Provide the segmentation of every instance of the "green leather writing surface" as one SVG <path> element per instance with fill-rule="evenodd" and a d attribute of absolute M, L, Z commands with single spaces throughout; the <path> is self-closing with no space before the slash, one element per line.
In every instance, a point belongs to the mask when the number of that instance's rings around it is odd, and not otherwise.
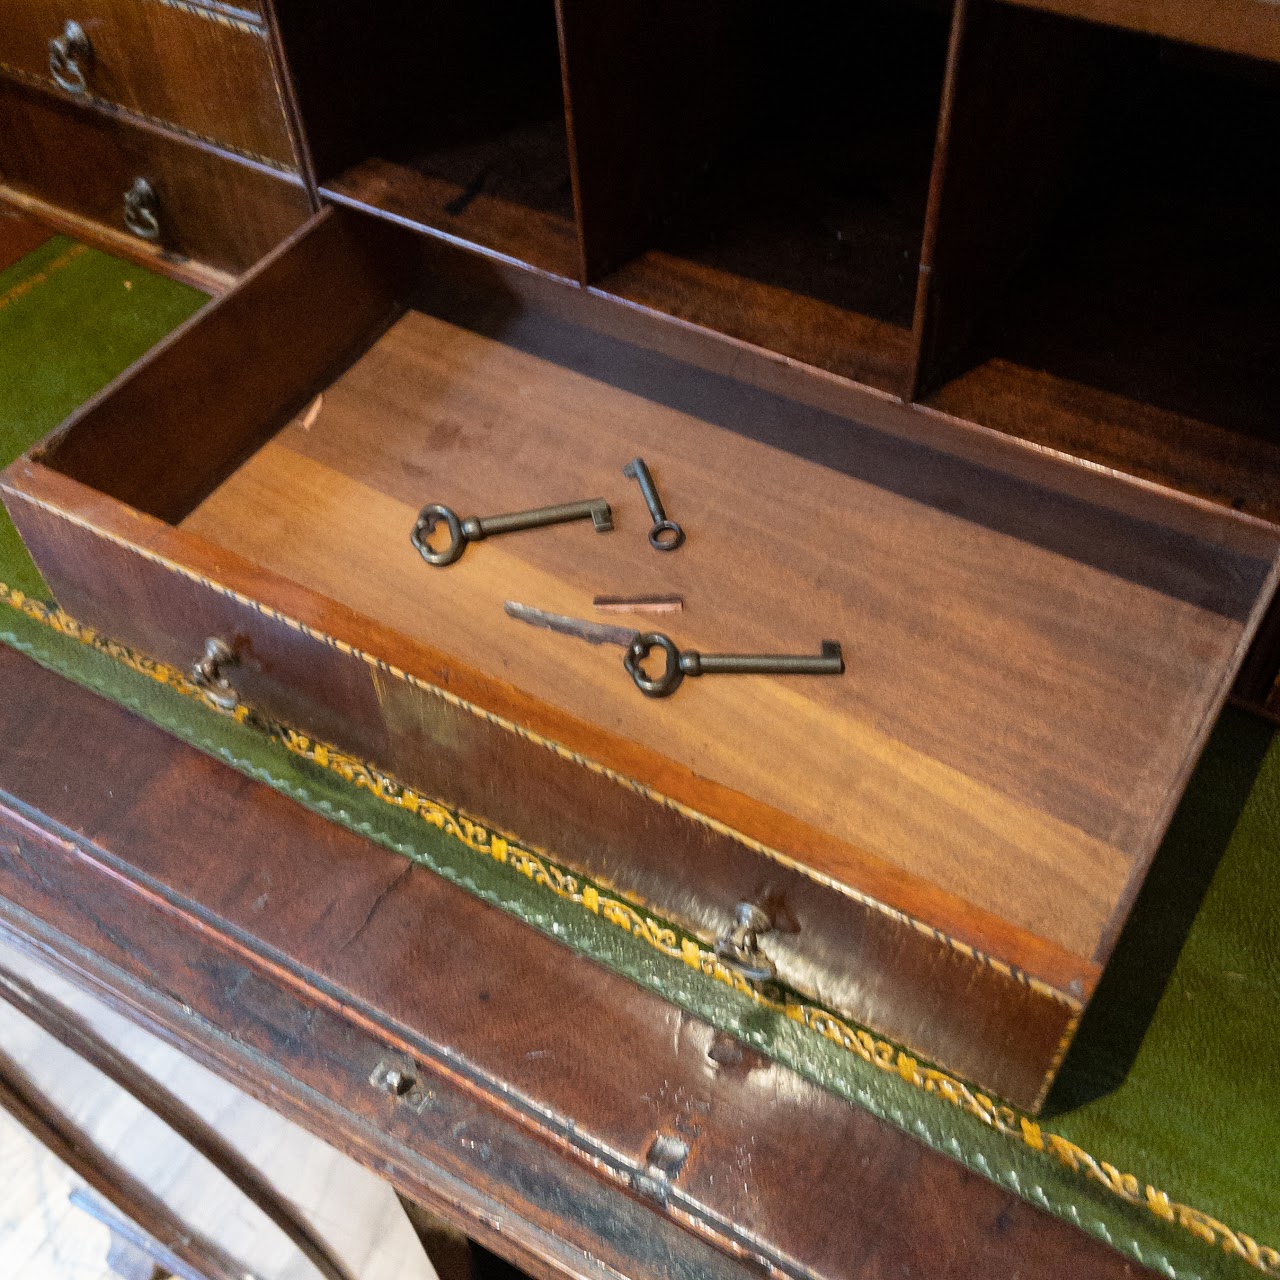
<path fill-rule="evenodd" d="M 176 673 L 120 652 L 39 602 L 45 591 L 5 521 L 0 534 L 0 638 L 313 808 L 404 854 L 670 999 L 986 1175 L 1109 1241 L 1148 1265 L 1177 1276 L 1244 1275 L 1246 1266 L 1280 1275 L 1280 1184 L 1280 1093 L 1273 1074 L 1280 1051 L 1280 935 L 1273 921 L 1280 896 L 1280 745 L 1266 726 L 1238 712 L 1224 714 L 1044 1115 L 1034 1122 L 869 1036 L 833 1034 L 820 1018 L 800 1021 L 791 1007 L 753 1001 L 689 961 L 701 955 L 697 942 L 642 913 L 601 910 L 605 891 L 577 878 L 572 894 L 550 891 L 529 868 L 539 860 L 434 805 L 384 784 L 337 754 L 277 727 L 239 723 L 204 706 Z M 0 274 L 0 452 L 7 462 L 203 302 L 196 292 L 57 237 Z"/>
<path fill-rule="evenodd" d="M 61 236 L 54 236 L 0 273 L 0 464 L 6 464 L 33 444 L 207 301 L 204 294 Z M 7 516 L 0 509 L 0 580 L 32 593 L 44 589 Z"/>

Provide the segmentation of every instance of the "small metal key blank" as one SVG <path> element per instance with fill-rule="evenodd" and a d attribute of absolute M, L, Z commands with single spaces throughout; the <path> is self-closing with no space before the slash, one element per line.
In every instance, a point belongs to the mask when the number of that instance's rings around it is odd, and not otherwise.
<path fill-rule="evenodd" d="M 623 475 L 637 481 L 653 521 L 649 537 L 650 544 L 655 550 L 664 551 L 676 550 L 684 541 L 685 535 L 680 525 L 668 518 L 648 467 L 642 457 L 635 457 L 623 467 Z"/>
<path fill-rule="evenodd" d="M 840 643 L 833 641 L 823 641 L 819 655 L 768 655 L 702 654 L 695 651 L 680 651 L 669 637 L 660 633 L 640 633 L 629 645 L 624 661 L 626 669 L 641 692 L 651 697 L 665 697 L 673 693 L 685 677 L 709 674 L 725 674 L 840 675 L 845 670 Z M 656 648 L 665 655 L 665 666 L 658 676 L 649 676 L 641 665 Z"/>
<path fill-rule="evenodd" d="M 590 518 L 597 532 L 608 532 L 613 528 L 611 507 L 603 498 L 583 501 L 496 516 L 459 518 L 453 510 L 440 504 L 430 504 L 422 508 L 411 533 L 411 542 L 427 563 L 440 566 L 451 564 L 460 557 L 467 544 L 491 536 Z M 449 532 L 449 543 L 438 552 L 430 546 L 428 539 L 442 521 Z"/>

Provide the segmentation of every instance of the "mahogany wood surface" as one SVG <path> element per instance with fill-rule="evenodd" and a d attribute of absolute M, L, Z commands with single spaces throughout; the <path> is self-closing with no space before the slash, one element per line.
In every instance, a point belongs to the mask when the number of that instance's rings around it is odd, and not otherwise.
<path fill-rule="evenodd" d="M 233 275 L 141 239 L 129 232 L 108 227 L 103 224 L 7 186 L 0 185 L 0 212 L 11 212 L 30 218 L 45 240 L 51 234 L 63 234 L 101 249 L 119 258 L 134 262 L 192 286 L 212 296 L 221 296 L 236 282 Z"/>
<path fill-rule="evenodd" d="M 177 137 L 150 125 L 113 118 L 0 76 L 0 185 L 31 195 L 123 232 L 123 196 L 138 176 L 151 181 L 159 199 L 162 248 L 223 270 L 242 271 L 299 226 L 310 212 L 310 200 L 299 180 Z"/>
<path fill-rule="evenodd" d="M 338 175 L 323 186 L 321 195 L 335 202 L 385 215 L 394 222 L 535 267 L 567 279 L 577 279 L 582 274 L 579 243 L 573 223 L 553 213 L 529 209 L 510 200 L 481 191 L 469 194 L 466 188 L 453 181 L 423 173 L 411 167 L 372 157 Z"/>
<path fill-rule="evenodd" d="M 744 343 L 810 364 L 892 396 L 903 394 L 913 349 L 910 329 L 786 289 L 726 273 L 659 250 L 649 250 L 609 274 L 600 286 L 617 297 L 682 321 L 728 335 Z"/>
<path fill-rule="evenodd" d="M 1038 1108 L 1074 1017 L 1075 999 L 1092 991 L 1100 967 L 824 832 L 684 771 L 636 744 L 476 674 L 453 658 L 330 602 L 199 538 L 128 510 L 35 463 L 20 467 L 23 498 L 5 495 L 20 530 L 65 607 L 103 631 L 185 670 L 211 636 L 228 637 L 238 656 L 235 684 L 252 705 L 373 762 L 559 858 L 607 885 L 650 904 L 708 940 L 729 925 L 736 901 L 761 901 L 779 923 L 768 948 L 788 982 L 829 999 L 848 1014 L 1027 1108 Z M 848 896 L 698 816 L 722 811 L 771 849 L 795 849 L 840 868 L 841 881 L 872 899 Z M 398 677 L 358 652 L 424 677 L 431 689 Z M 529 725 L 563 750 L 509 728 Z M 657 796 L 626 781 L 638 776 L 661 788 Z M 279 616 L 255 605 L 261 598 L 275 601 Z M 475 713 L 476 698 L 501 721 Z M 58 512 L 70 509 L 81 514 L 70 524 Z M 986 963 L 993 954 L 1013 970 Z"/>
<path fill-rule="evenodd" d="M 93 46 L 93 58 L 85 70 L 86 94 L 68 94 L 69 101 L 104 103 L 162 122 L 257 158 L 296 170 L 298 162 L 265 27 L 204 7 L 139 3 L 135 0 L 86 0 L 70 9 L 60 0 L 10 0 L 0 32 L 0 68 L 57 95 L 64 93 L 51 76 L 48 41 L 61 34 L 68 16 L 75 17 Z"/>
<path fill-rule="evenodd" d="M 492 0 L 480 5 L 390 3 L 370 13 L 339 0 L 278 0 L 274 7 L 282 47 L 297 90 L 298 104 L 320 188 L 329 198 L 379 210 L 395 220 L 577 280 L 582 275 L 571 164 L 567 140 L 554 0 Z"/>
<path fill-rule="evenodd" d="M 870 851 L 1083 956 L 1092 956 L 1135 862 L 1151 851 L 1151 835 L 1186 750 L 1185 729 L 1207 716 L 1214 671 L 1230 661 L 1251 601 L 1217 592 L 1226 566 L 1201 547 L 1167 576 L 1179 549 L 1161 545 L 1157 555 L 1128 563 L 1137 530 L 1096 526 L 1097 546 L 1082 564 L 1060 542 L 1044 547 L 1046 529 L 1086 518 L 911 451 L 843 476 L 563 369 L 549 357 L 584 351 L 581 333 L 548 333 L 534 317 L 523 330 L 508 319 L 498 342 L 412 311 L 325 393 L 324 405 L 306 427 L 297 422 L 258 452 L 184 521 L 182 527 L 730 787 Z M 635 587 L 677 590 L 685 599 L 678 642 L 705 652 L 814 650 L 823 637 L 844 638 L 850 674 L 842 679 L 704 680 L 661 702 L 641 699 L 611 649 L 518 627 L 500 613 L 505 598 L 573 615 L 588 615 L 594 593 Z M 447 501 L 463 514 L 540 506 L 576 494 L 614 493 L 616 536 L 598 538 L 588 526 L 476 546 L 446 571 L 423 566 L 407 539 L 424 501 Z M 658 559 L 643 538 L 649 517 L 629 510 L 617 480 L 622 460 L 642 453 L 658 473 L 669 510 L 684 513 L 691 539 L 677 557 Z M 987 502 L 962 505 L 960 494 L 987 481 Z M 849 455 L 868 458 L 873 436 L 850 442 Z M 1158 704 L 1143 693 L 1146 678 L 1165 690 Z M 1014 672 L 994 665 L 990 655 L 1017 656 Z"/>
<path fill-rule="evenodd" d="M 1101 24 L 1112 25 L 1241 55 L 1280 61 L 1280 15 L 1270 0 L 1215 0 L 1211 3 L 1202 3 L 1198 0 L 1007 0 L 1025 7 L 1044 10 Z"/>
<path fill-rule="evenodd" d="M 825 4 L 794 11 L 781 23 L 772 7 L 748 2 L 724 11 L 705 2 L 667 27 L 665 14 L 584 15 L 572 4 L 564 10 L 565 66 L 582 203 L 582 226 L 589 278 L 610 292 L 901 396 L 909 362 L 911 314 L 947 39 L 947 17 L 932 6 L 885 5 L 873 2 L 852 8 Z M 713 69 L 710 75 L 690 69 L 699 62 Z"/>
<path fill-rule="evenodd" d="M 715 155 L 744 92 L 740 33 L 748 7 L 719 0 L 663 0 L 659 3 L 622 2 L 604 10 L 586 0 L 562 0 L 558 3 L 570 152 L 577 176 L 586 278 L 595 281 L 647 247 L 658 221 L 679 198 L 680 191 Z"/>
<path fill-rule="evenodd" d="M 321 213 L 254 269 L 240 286 L 210 306 L 198 322 L 177 329 L 148 353 L 145 378 L 122 377 L 83 407 L 98 423 L 93 433 L 62 428 L 55 436 L 68 474 L 89 477 L 112 473 L 111 496 L 162 518 L 177 519 L 253 449 L 277 418 L 300 407 L 309 387 L 395 312 L 395 296 L 378 274 L 371 249 L 354 238 L 349 221 Z M 205 415 L 200 407 L 216 404 L 218 411 Z M 185 420 L 188 430 L 174 432 L 176 422 Z"/>
<path fill-rule="evenodd" d="M 30 663 L 1 651 L 0 680 L 0 911 L 6 931 L 196 1058 L 391 1179 L 400 1190 L 535 1276 L 735 1277 L 758 1274 L 762 1265 L 794 1278 L 924 1276 L 956 1280 L 1133 1276 L 1141 1270 L 1096 1242 L 519 923 Z M 369 1082 L 382 1065 L 413 1075 L 418 1090 L 399 1101 Z M 664 1175 L 649 1156 L 659 1134 L 687 1143 L 687 1154 Z"/>
<path fill-rule="evenodd" d="M 983 0 L 959 0 L 956 6 L 950 57 L 921 260 L 910 395 L 917 399 L 956 371 L 954 366 L 978 319 L 1000 303 L 1000 292 L 1035 241 L 1048 212 L 1061 200 L 1066 178 L 1066 162 L 1078 140 L 1096 47 L 1091 44 L 1093 28 Z M 1017 109 L 1010 110 L 1009 76 L 1018 82 Z"/>
<path fill-rule="evenodd" d="M 111 498 L 30 463 L 9 473 L 13 513 L 64 606 L 105 631 L 184 667 L 218 634 L 241 654 L 240 690 L 256 705 L 363 756 L 712 934 L 742 897 L 770 897 L 789 924 L 772 946 L 789 981 L 1027 1106 L 1035 1106 L 1075 1001 L 1087 996 L 1234 671 L 1274 572 L 1275 542 L 1228 518 L 1201 523 L 1202 538 L 1152 526 L 654 358 L 500 298 L 459 324 L 412 311 L 327 391 L 324 408 L 262 450 L 177 532 L 111 500 L 177 520 L 384 323 L 397 290 L 412 287 L 395 232 L 376 222 L 327 213 L 69 423 L 47 452 L 49 463 Z M 418 504 L 446 497 L 466 515 L 619 489 L 620 462 L 641 448 L 658 464 L 674 508 L 707 513 L 678 560 L 659 564 L 693 602 L 678 639 L 710 650 L 787 650 L 849 635 L 852 676 L 840 681 L 701 681 L 664 705 L 641 701 L 610 654 L 519 629 L 498 611 L 505 596 L 579 613 L 602 584 L 622 590 L 659 567 L 619 507 L 619 534 L 601 540 L 584 529 L 490 542 L 445 572 L 421 566 L 406 539 Z M 420 677 L 743 833 L 723 836 L 396 675 L 378 676 L 378 660 Z M 1071 994 L 1063 1001 L 1023 986 L 915 931 L 821 886 L 827 878 L 888 903 Z M 982 974 L 958 1005 L 946 994 L 968 969 Z M 527 788 L 497 786 L 516 757 Z M 252 604 L 259 600 L 314 629 L 312 636 Z M 325 640 L 329 635 L 374 655 L 371 663 Z"/>

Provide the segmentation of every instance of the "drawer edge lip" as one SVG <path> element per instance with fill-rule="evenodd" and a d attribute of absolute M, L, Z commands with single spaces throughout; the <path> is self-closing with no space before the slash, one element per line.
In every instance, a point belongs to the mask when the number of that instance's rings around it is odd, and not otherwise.
<path fill-rule="evenodd" d="M 247 163 L 282 177 L 302 181 L 295 145 L 293 158 L 288 161 L 250 151 L 214 137 L 190 129 L 173 121 L 146 113 L 93 94 L 76 95 L 61 89 L 50 80 L 0 60 L 0 76 L 78 110 L 89 111 L 108 119 L 151 130 L 159 130 L 179 140 L 215 151 L 228 159 Z M 273 86 L 278 101 L 282 96 L 279 84 L 273 73 Z"/>
<path fill-rule="evenodd" d="M 391 849 L 537 929 L 578 949 L 557 924 L 548 928 L 547 906 L 539 906 L 536 895 L 599 919 L 675 963 L 677 974 L 690 970 L 735 992 L 752 1006 L 892 1074 L 907 1074 L 923 1090 L 952 1090 L 997 1116 L 1001 1099 L 1033 1116 L 1039 1113 L 1080 1024 L 1082 1013 L 1047 998 L 1005 971 L 996 975 L 1019 988 L 1027 999 L 1055 1013 L 1053 1053 L 1034 1059 L 1035 1082 L 1009 1089 L 997 1084 L 1001 1068 L 964 1066 L 898 1030 L 889 1030 L 801 985 L 751 985 L 721 962 L 711 943 L 649 901 L 619 893 L 589 869 L 585 871 L 446 802 L 431 799 L 380 769 L 242 705 L 238 710 L 213 716 L 241 725 L 350 783 L 353 771 L 373 781 L 369 791 L 377 801 L 412 811 L 473 854 L 505 864 L 535 885 L 535 897 L 522 904 L 505 893 L 497 897 L 457 876 L 456 869 L 396 839 L 382 840 L 361 820 L 335 815 L 327 801 L 318 802 L 305 786 L 271 781 L 272 786 L 307 807 Z M 148 657 L 71 618 L 55 604 L 26 599 L 0 585 L 0 602 L 179 694 L 209 706 L 200 690 L 168 662 Z M 691 999 L 688 983 L 678 977 L 665 981 L 644 964 L 641 974 L 618 962 L 617 956 L 588 942 L 583 953 L 702 1017 L 707 1009 Z M 226 755 L 196 734 L 155 721 L 182 739 L 219 757 Z M 418 807 L 403 805 L 409 795 Z"/>
<path fill-rule="evenodd" d="M 872 878 L 879 872 L 886 883 L 899 885 L 945 907 L 938 915 L 946 920 L 945 906 L 978 922 L 974 937 L 989 923 L 994 937 L 1009 940 L 1011 953 L 1020 950 L 1045 962 L 1034 967 L 1055 976 L 1048 980 L 1025 966 L 1007 961 L 986 946 L 966 940 L 956 922 L 942 928 L 865 890 L 826 874 L 708 814 L 687 800 L 630 777 L 625 769 L 601 761 L 547 733 L 492 710 L 288 613 L 267 604 L 139 540 L 138 534 L 158 542 L 179 540 L 196 561 L 207 546 L 227 568 L 243 563 L 241 559 L 49 469 L 28 454 L 0 473 L 0 493 L 7 504 L 17 501 L 76 526 L 260 614 L 364 664 L 444 700 L 506 732 L 522 738 L 690 820 L 896 923 L 942 943 L 965 962 L 983 967 L 1078 1016 L 1102 974 L 1100 965 L 995 916 L 908 872 L 854 848 Z M 529 710 L 535 720 L 555 719 L 561 728 L 582 730 L 590 727 L 514 688 L 500 686 L 520 711 Z M 328 612 L 349 613 L 348 609 L 253 565 L 255 579 L 270 581 L 293 604 L 322 600 Z M 402 636 L 406 648 L 434 654 L 426 645 Z M 115 515 L 126 514 L 136 536 L 127 536 Z M 794 830 L 803 831 L 804 823 L 779 814 Z M 646 757 L 655 754 L 631 744 L 618 744 Z M 694 779 L 698 784 L 727 792 L 727 788 Z M 456 674 L 460 665 L 451 659 L 448 664 Z"/>
<path fill-rule="evenodd" d="M 216 0 L 144 0 L 144 2 L 157 4 L 186 13 L 192 16 L 246 33 L 266 37 L 263 15 L 221 3 Z"/>

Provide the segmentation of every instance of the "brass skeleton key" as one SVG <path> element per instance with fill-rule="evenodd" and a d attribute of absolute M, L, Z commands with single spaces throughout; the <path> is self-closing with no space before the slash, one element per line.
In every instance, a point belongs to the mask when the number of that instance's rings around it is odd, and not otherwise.
<path fill-rule="evenodd" d="M 603 498 L 584 501 L 495 516 L 459 518 L 453 510 L 440 504 L 430 504 L 423 507 L 411 532 L 411 542 L 428 564 L 443 566 L 456 562 L 468 544 L 491 536 L 590 518 L 597 532 L 608 532 L 613 528 L 611 507 Z M 449 532 L 449 543 L 438 552 L 430 546 L 428 539 L 442 521 Z"/>
<path fill-rule="evenodd" d="M 819 655 L 768 655 L 704 654 L 690 650 L 682 652 L 668 636 L 660 633 L 640 633 L 631 641 L 624 659 L 626 669 L 641 692 L 654 698 L 669 696 L 677 689 L 685 677 L 709 674 L 728 674 L 839 675 L 845 671 L 842 650 L 839 642 L 824 640 Z M 665 655 L 665 667 L 657 677 L 647 674 L 642 664 L 656 648 Z"/>

